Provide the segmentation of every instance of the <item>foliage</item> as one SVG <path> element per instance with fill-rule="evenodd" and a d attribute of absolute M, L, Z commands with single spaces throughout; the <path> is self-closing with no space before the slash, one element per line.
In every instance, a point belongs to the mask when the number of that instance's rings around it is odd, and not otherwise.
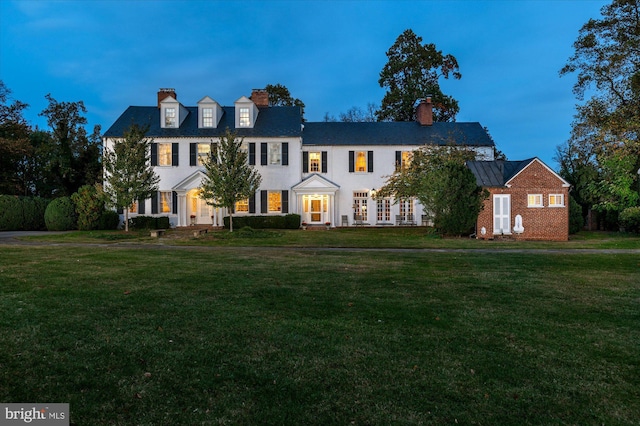
<path fill-rule="evenodd" d="M 620 212 L 619 218 L 620 226 L 624 228 L 628 232 L 640 233 L 640 207 L 630 207 Z"/>
<path fill-rule="evenodd" d="M 29 197 L 10 195 L 0 195 L 0 231 L 10 231 L 23 230 L 27 231 L 34 230 L 42 230 L 46 229 L 44 217 L 49 200 L 37 197 Z"/>
<path fill-rule="evenodd" d="M 454 121 L 459 109 L 458 103 L 453 97 L 443 94 L 439 85 L 439 80 L 442 76 L 447 80 L 450 76 L 456 79 L 461 79 L 457 59 L 450 54 L 444 55 L 441 51 L 437 50 L 435 44 L 422 44 L 422 37 L 417 36 L 411 29 L 406 29 L 397 39 L 387 52 L 388 61 L 382 69 L 379 81 L 380 87 L 387 89 L 377 116 L 379 121 L 415 121 L 415 102 L 419 99 L 431 96 L 433 103 L 434 121 Z"/>
<path fill-rule="evenodd" d="M 152 140 L 144 137 L 150 126 L 143 127 L 133 123 L 124 133 L 122 139 L 114 139 L 112 147 L 106 147 L 103 157 L 106 184 L 105 191 L 109 197 L 110 203 L 118 209 L 125 209 L 125 231 L 128 231 L 128 219 L 129 207 L 138 200 L 148 199 L 158 188 L 159 178 L 148 160 L 151 147 Z"/>
<path fill-rule="evenodd" d="M 599 175 L 599 179 L 590 182 L 587 187 L 587 192 L 593 196 L 594 202 L 593 209 L 597 211 L 612 211 L 619 212 L 628 207 L 634 206 L 637 204 L 639 196 L 638 192 L 634 187 L 634 172 L 636 159 L 629 156 L 623 156 L 615 154 L 610 156 L 606 156 L 599 160 L 600 166 Z"/>
<path fill-rule="evenodd" d="M 288 88 L 286 86 L 279 84 L 272 85 L 270 84 L 266 85 L 265 89 L 268 93 L 269 106 L 296 106 L 300 107 L 302 112 L 302 116 L 304 116 L 304 112 L 305 104 L 300 99 L 292 97 Z"/>
<path fill-rule="evenodd" d="M 263 216 L 238 216 L 234 218 L 234 222 L 238 228 L 247 227 L 255 229 L 298 229 L 300 226 L 301 216 L 297 214 L 288 214 L 277 216 L 273 215 Z M 223 220 L 225 228 L 230 228 L 230 223 L 229 216 L 225 216 Z"/>
<path fill-rule="evenodd" d="M 102 167 L 100 163 L 101 138 L 100 133 L 100 126 L 95 126 L 92 134 L 88 135 L 84 127 L 87 123 L 87 119 L 83 115 L 87 113 L 83 101 L 73 102 L 58 102 L 49 94 L 45 96 L 49 104 L 39 115 L 46 117 L 49 126 L 52 144 L 49 148 L 49 157 L 44 165 L 48 178 L 52 180 L 53 186 L 52 195 L 64 195 L 69 196 L 77 191 L 82 185 L 98 183 L 102 181 Z"/>
<path fill-rule="evenodd" d="M 78 217 L 78 230 L 91 230 L 100 229 L 102 215 L 105 210 L 106 195 L 103 190 L 102 185 L 98 184 L 92 185 L 85 185 L 79 188 L 77 192 L 72 194 L 71 198 L 74 203 Z"/>
<path fill-rule="evenodd" d="M 46 226 L 49 231 L 64 231 L 77 229 L 77 218 L 74 204 L 70 197 L 59 197 L 61 198 L 54 199 L 46 208 L 44 217 Z"/>
<path fill-rule="evenodd" d="M 130 219 L 129 218 L 130 227 L 134 229 L 166 229 L 170 228 L 170 221 L 168 216 L 136 216 Z"/>
<path fill-rule="evenodd" d="M 200 194 L 210 206 L 227 208 L 230 214 L 229 229 L 233 232 L 233 214 L 236 202 L 251 197 L 257 190 L 261 182 L 261 177 L 257 171 L 248 164 L 248 154 L 242 148 L 243 139 L 237 137 L 237 133 L 233 133 L 227 128 L 224 136 L 220 137 L 219 143 L 215 144 L 205 163 L 205 175 L 200 190 Z"/>
<path fill-rule="evenodd" d="M 474 175 L 466 166 L 465 162 L 474 158 L 473 152 L 463 149 L 450 146 L 440 149 L 426 148 L 414 151 L 411 162 L 408 167 L 397 169 L 378 192 L 378 197 L 393 196 L 397 203 L 400 199 L 416 197 L 425 208 L 425 213 L 432 220 L 437 231 L 445 235 L 462 235 L 472 230 L 488 193 L 478 186 Z"/>
<path fill-rule="evenodd" d="M 0 79 L 0 194 L 25 195 L 30 192 L 27 185 L 25 185 L 22 164 L 25 158 L 31 154 L 31 147 L 29 141 L 30 128 L 23 116 L 23 112 L 29 105 L 16 100 L 9 104 L 11 92 Z"/>
<path fill-rule="evenodd" d="M 569 234 L 576 234 L 584 228 L 585 219 L 583 214 L 582 207 L 576 200 L 573 196 L 569 196 Z"/>
<path fill-rule="evenodd" d="M 111 210 L 104 210 L 101 215 L 100 218 L 98 229 L 103 230 L 113 230 L 117 229 L 120 222 L 119 214 L 115 211 Z"/>
<path fill-rule="evenodd" d="M 375 103 L 368 103 L 366 109 L 355 106 L 352 107 L 344 113 L 339 113 L 339 121 L 344 122 L 373 122 L 377 121 L 376 110 L 377 112 L 378 108 Z"/>

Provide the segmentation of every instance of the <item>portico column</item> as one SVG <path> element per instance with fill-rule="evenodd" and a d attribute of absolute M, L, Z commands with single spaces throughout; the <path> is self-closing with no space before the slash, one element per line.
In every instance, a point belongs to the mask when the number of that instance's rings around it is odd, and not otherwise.
<path fill-rule="evenodd" d="M 177 191 L 178 197 L 178 226 L 188 226 L 187 217 L 187 210 L 186 191 Z"/>

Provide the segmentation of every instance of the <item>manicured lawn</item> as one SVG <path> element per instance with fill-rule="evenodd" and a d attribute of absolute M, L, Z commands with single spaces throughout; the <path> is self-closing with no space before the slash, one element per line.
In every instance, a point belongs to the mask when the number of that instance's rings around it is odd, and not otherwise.
<path fill-rule="evenodd" d="M 0 247 L 0 402 L 69 402 L 73 425 L 309 424 L 473 424 L 494 425 L 553 424 L 640 424 L 640 259 L 637 254 L 459 253 L 417 253 L 298 250 L 285 248 L 117 247 Z"/>

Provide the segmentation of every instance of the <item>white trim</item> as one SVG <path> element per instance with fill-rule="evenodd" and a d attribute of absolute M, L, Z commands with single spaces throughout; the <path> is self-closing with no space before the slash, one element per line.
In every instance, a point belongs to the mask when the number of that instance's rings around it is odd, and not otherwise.
<path fill-rule="evenodd" d="M 539 158 L 535 157 L 524 167 L 516 174 L 510 178 L 506 183 L 505 181 L 505 186 L 510 187 L 509 183 L 522 173 L 526 169 L 531 166 L 535 162 L 537 162 L 547 169 L 551 173 L 563 183 L 561 187 L 571 187 L 571 185 L 554 171 L 543 162 Z"/>

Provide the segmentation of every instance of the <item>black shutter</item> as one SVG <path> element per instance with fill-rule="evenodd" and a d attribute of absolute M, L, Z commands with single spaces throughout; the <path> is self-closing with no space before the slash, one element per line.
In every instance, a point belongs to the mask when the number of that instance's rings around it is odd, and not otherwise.
<path fill-rule="evenodd" d="M 288 214 L 288 210 L 289 204 L 288 195 L 289 191 L 287 190 L 283 190 L 281 194 L 281 212 L 285 214 Z"/>
<path fill-rule="evenodd" d="M 122 207 L 118 207 L 117 209 L 117 213 L 120 214 L 124 214 L 124 209 Z"/>
<path fill-rule="evenodd" d="M 255 193 L 253 193 L 249 198 L 249 212 L 250 214 L 254 214 L 256 213 L 255 202 Z"/>
<path fill-rule="evenodd" d="M 368 168 L 368 172 L 370 172 L 370 173 L 374 171 L 373 168 L 373 151 L 368 151 L 368 158 L 367 162 Z"/>
<path fill-rule="evenodd" d="M 267 143 L 261 143 L 261 165 L 267 165 Z"/>
<path fill-rule="evenodd" d="M 255 149 L 255 143 L 249 143 L 249 165 L 254 165 L 256 164 L 255 155 L 256 154 Z"/>
<path fill-rule="evenodd" d="M 145 204 L 146 200 L 145 199 L 141 199 L 139 200 L 138 201 L 138 214 L 145 214 Z"/>
<path fill-rule="evenodd" d="M 327 173 L 328 167 L 328 160 L 327 151 L 322 151 L 321 155 L 322 159 L 321 168 L 322 173 Z"/>
<path fill-rule="evenodd" d="M 158 214 L 159 207 L 158 204 L 159 198 L 158 193 L 157 191 L 153 193 L 151 198 L 152 202 L 152 214 Z"/>
<path fill-rule="evenodd" d="M 303 173 L 308 173 L 309 171 L 309 153 L 305 151 L 303 153 Z"/>
<path fill-rule="evenodd" d="M 395 151 L 395 170 L 397 171 L 401 169 L 402 163 L 402 155 L 401 151 Z"/>
<path fill-rule="evenodd" d="M 178 210 L 178 198 L 177 193 L 178 192 L 174 191 L 172 193 L 172 212 L 173 214 L 177 214 Z"/>
<path fill-rule="evenodd" d="M 190 166 L 196 166 L 197 164 L 197 143 L 190 143 Z"/>
<path fill-rule="evenodd" d="M 261 213 L 268 213 L 268 191 L 264 190 L 262 190 L 261 193 Z"/>
<path fill-rule="evenodd" d="M 285 142 L 286 143 L 282 143 L 282 164 L 283 166 L 287 166 L 289 164 L 288 151 L 289 144 Z"/>
<path fill-rule="evenodd" d="M 157 143 L 152 143 L 151 146 L 151 166 L 157 166 L 158 164 L 158 147 Z"/>
<path fill-rule="evenodd" d="M 176 167 L 177 166 L 179 165 L 179 144 L 177 143 L 172 143 L 172 166 Z"/>
<path fill-rule="evenodd" d="M 355 156 L 354 151 L 349 151 L 349 172 L 352 173 L 355 171 Z"/>

